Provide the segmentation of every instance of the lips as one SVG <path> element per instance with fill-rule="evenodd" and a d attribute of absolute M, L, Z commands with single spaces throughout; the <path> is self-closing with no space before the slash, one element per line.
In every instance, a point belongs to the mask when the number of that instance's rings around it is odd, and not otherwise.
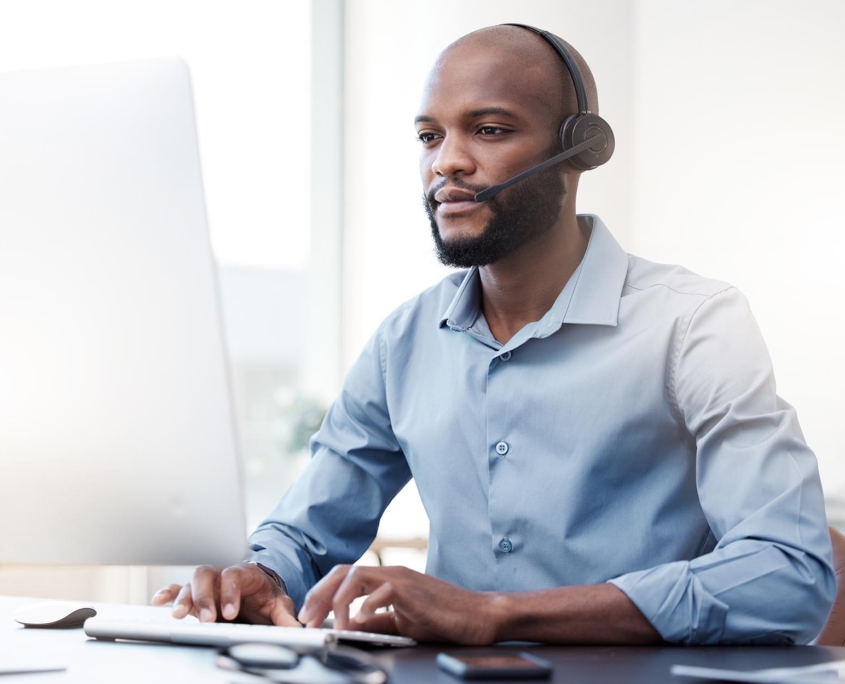
<path fill-rule="evenodd" d="M 463 201 L 461 202 L 445 202 L 439 204 L 436 210 L 437 214 L 444 216 L 458 214 L 468 213 L 478 208 L 479 204 L 473 201 Z"/>

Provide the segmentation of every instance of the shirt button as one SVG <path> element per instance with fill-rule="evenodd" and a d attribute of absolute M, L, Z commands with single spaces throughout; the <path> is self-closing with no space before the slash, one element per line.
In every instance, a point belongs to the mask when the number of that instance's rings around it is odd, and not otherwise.
<path fill-rule="evenodd" d="M 495 447 L 497 452 L 501 457 L 507 454 L 509 450 L 509 446 L 505 441 L 500 441 Z"/>
<path fill-rule="evenodd" d="M 507 361 L 511 359 L 512 353 L 509 351 L 507 351 L 500 355 L 500 359 L 503 361 Z"/>
<path fill-rule="evenodd" d="M 499 546 L 501 550 L 505 553 L 509 553 L 513 550 L 513 546 L 511 541 L 507 538 L 503 538 L 500 542 Z"/>

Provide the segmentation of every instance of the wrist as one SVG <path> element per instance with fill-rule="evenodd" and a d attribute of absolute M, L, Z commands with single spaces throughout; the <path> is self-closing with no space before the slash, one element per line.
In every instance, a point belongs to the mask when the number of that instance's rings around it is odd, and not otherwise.
<path fill-rule="evenodd" d="M 286 585 L 281 577 L 275 571 L 259 562 L 252 560 L 247 560 L 245 563 L 256 567 L 269 577 L 274 584 L 278 588 L 286 595 L 287 595 Z"/>
<path fill-rule="evenodd" d="M 505 592 L 486 592 L 487 600 L 486 621 L 493 626 L 493 643 L 496 643 L 513 639 L 509 635 L 512 630 L 515 603 L 513 600 L 513 595 Z"/>

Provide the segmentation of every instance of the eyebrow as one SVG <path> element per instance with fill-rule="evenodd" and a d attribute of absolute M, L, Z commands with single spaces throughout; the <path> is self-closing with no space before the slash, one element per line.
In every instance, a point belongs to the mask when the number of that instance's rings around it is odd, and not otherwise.
<path fill-rule="evenodd" d="M 490 115 L 498 115 L 515 116 L 512 112 L 506 109 L 499 107 L 488 107 L 474 110 L 464 113 L 469 118 L 477 118 Z"/>
<path fill-rule="evenodd" d="M 474 119 L 484 116 L 495 115 L 503 115 L 511 117 L 515 116 L 514 113 L 506 109 L 499 107 L 487 107 L 468 111 L 464 113 L 464 117 Z M 436 121 L 433 117 L 426 115 L 418 115 L 414 120 L 414 124 L 423 123 L 432 123 Z"/>

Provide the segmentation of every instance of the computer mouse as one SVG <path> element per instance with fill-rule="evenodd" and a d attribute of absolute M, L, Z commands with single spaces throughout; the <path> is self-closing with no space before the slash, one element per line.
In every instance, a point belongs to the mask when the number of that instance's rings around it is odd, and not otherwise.
<path fill-rule="evenodd" d="M 14 611 L 13 616 L 14 620 L 20 624 L 30 628 L 71 628 L 82 627 L 86 619 L 96 616 L 97 612 L 92 606 L 83 604 L 57 601 L 33 604 L 21 607 Z"/>

